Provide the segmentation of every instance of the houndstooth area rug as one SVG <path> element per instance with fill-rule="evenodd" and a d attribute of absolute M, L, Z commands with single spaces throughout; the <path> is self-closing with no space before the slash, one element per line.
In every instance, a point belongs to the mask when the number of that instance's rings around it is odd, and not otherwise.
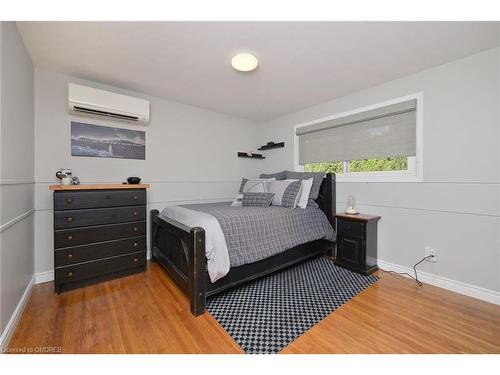
<path fill-rule="evenodd" d="M 252 354 L 275 354 L 343 304 L 358 294 L 377 280 L 376 276 L 364 276 L 336 266 L 333 260 L 325 257 L 319 257 L 286 269 L 209 298 L 207 302 L 207 309 L 246 352 Z"/>

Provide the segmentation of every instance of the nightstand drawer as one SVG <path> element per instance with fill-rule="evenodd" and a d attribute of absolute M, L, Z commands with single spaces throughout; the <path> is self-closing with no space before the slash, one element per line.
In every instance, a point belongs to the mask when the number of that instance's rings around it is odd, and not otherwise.
<path fill-rule="evenodd" d="M 81 210 L 61 211 L 56 211 L 55 214 L 54 221 L 55 229 L 60 229 L 77 227 L 115 223 L 126 222 L 141 220 L 145 220 L 146 208 L 145 206 L 128 206 L 130 207 L 107 208 Z"/>
<path fill-rule="evenodd" d="M 146 194 L 145 190 L 126 190 L 122 191 L 68 191 L 56 192 L 54 199 L 54 206 L 55 210 L 67 210 L 91 208 L 100 208 L 126 206 L 133 206 L 146 204 Z"/>
<path fill-rule="evenodd" d="M 88 245 L 69 247 L 55 250 L 55 266 L 56 268 L 73 264 L 96 260 L 103 258 L 107 258 L 146 250 L 146 240 L 144 236 L 126 239 L 102 242 Z"/>
<path fill-rule="evenodd" d="M 338 255 L 339 260 L 345 265 L 348 265 L 359 269 L 362 265 L 363 251 L 363 240 L 355 238 L 348 238 L 343 236 L 339 236 L 337 245 Z"/>
<path fill-rule="evenodd" d="M 54 233 L 54 238 L 55 248 L 67 247 L 98 242 L 106 241 L 131 237 L 135 237 L 144 235 L 146 231 L 146 222 L 144 221 L 121 224 L 115 224 L 96 226 L 84 228 L 80 228 L 57 230 Z"/>
<path fill-rule="evenodd" d="M 363 223 L 354 222 L 350 221 L 342 220 L 338 220 L 337 223 L 338 228 L 337 230 L 339 235 L 351 236 L 362 237 L 363 235 Z"/>

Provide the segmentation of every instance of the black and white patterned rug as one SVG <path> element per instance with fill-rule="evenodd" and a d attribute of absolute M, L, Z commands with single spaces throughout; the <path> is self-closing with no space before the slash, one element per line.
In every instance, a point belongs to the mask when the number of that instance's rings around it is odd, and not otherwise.
<path fill-rule="evenodd" d="M 209 298 L 207 302 L 207 309 L 246 352 L 253 354 L 273 354 L 278 352 L 343 304 L 358 294 L 377 280 L 376 276 L 364 276 L 336 266 L 333 260 L 325 257 L 319 257 L 286 269 Z"/>

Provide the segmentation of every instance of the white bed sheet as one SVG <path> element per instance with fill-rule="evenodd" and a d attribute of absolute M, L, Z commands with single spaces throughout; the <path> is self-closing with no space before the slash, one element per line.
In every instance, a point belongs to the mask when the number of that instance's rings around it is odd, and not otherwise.
<path fill-rule="evenodd" d="M 178 206 L 172 206 L 164 208 L 159 216 L 161 216 L 175 220 L 189 227 L 202 227 L 205 231 L 205 250 L 207 261 L 207 268 L 211 282 L 214 282 L 223 277 L 229 272 L 230 266 L 230 261 L 228 249 L 226 241 L 220 225 L 217 219 L 213 216 L 207 213 L 197 211 Z"/>

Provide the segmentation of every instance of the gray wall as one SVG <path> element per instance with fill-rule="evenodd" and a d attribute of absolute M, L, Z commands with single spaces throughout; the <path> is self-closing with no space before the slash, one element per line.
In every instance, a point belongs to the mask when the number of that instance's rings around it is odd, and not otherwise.
<path fill-rule="evenodd" d="M 52 195 L 47 186 L 56 182 L 55 173 L 59 168 L 72 168 L 74 174 L 80 177 L 83 182 L 121 182 L 131 175 L 137 175 L 152 186 L 148 194 L 148 210 L 186 202 L 201 202 L 233 199 L 237 191 L 242 175 L 257 175 L 262 166 L 262 161 L 236 158 L 237 151 L 255 149 L 256 126 L 253 122 L 182 104 L 119 89 L 36 68 L 35 73 L 35 148 L 36 163 L 35 184 L 36 209 L 35 218 L 35 269 L 37 273 L 53 271 L 53 242 Z M 78 117 L 67 112 L 67 81 L 111 90 L 148 99 L 151 104 L 151 121 L 149 125 L 143 126 L 120 122 L 112 122 L 96 118 Z M 71 120 L 146 131 L 146 161 L 79 157 L 72 157 L 70 147 L 70 124 Z"/>
<path fill-rule="evenodd" d="M 286 142 L 286 148 L 273 151 L 264 162 L 267 172 L 293 168 L 293 126 L 301 123 L 419 92 L 424 92 L 424 133 L 423 152 L 424 166 L 423 183 L 338 183 L 338 210 L 344 210 L 347 196 L 353 194 L 357 199 L 362 212 L 382 215 L 379 227 L 379 259 L 398 265 L 409 267 L 424 256 L 424 246 L 434 246 L 437 250 L 437 263 L 424 263 L 419 268 L 429 273 L 495 291 L 500 291 L 499 270 L 500 232 L 499 205 L 500 196 L 499 125 L 499 49 L 497 48 L 440 66 L 351 95 L 261 124 L 262 139 Z"/>
<path fill-rule="evenodd" d="M 26 288 L 33 276 L 34 268 L 33 236 L 34 230 L 34 188 L 33 184 L 34 174 L 34 69 L 14 22 L 1 22 L 1 105 L 0 109 L 1 131 L 1 167 L 0 180 L 1 210 L 0 289 L 1 293 L 0 306 L 0 331 L 3 333 Z"/>

